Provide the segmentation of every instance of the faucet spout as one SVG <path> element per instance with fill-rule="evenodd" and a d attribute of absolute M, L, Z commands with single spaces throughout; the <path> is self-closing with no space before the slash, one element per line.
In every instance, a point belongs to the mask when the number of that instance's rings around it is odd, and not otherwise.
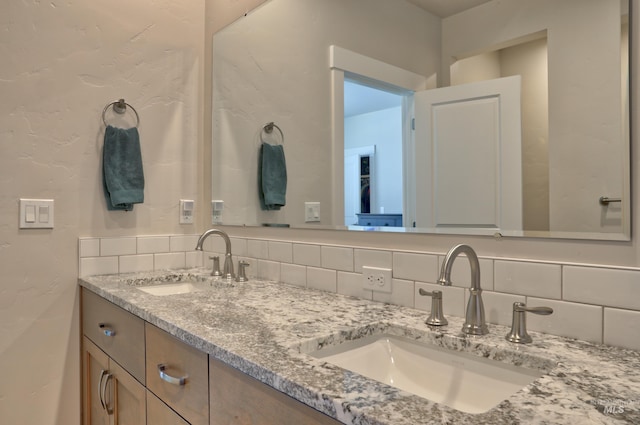
<path fill-rule="evenodd" d="M 233 266 L 233 262 L 231 250 L 231 242 L 229 237 L 224 231 L 216 229 L 209 229 L 202 234 L 199 238 L 196 245 L 195 250 L 203 251 L 203 242 L 211 235 L 214 234 L 221 236 L 224 240 L 226 249 L 225 258 L 223 269 L 223 278 L 229 280 L 233 280 L 235 277 Z"/>
<path fill-rule="evenodd" d="M 451 271 L 455 259 L 462 253 L 466 255 L 470 265 L 471 273 L 471 279 L 470 294 L 467 306 L 465 320 L 462 330 L 464 333 L 474 335 L 483 335 L 488 333 L 488 329 L 485 318 L 483 301 L 481 295 L 482 291 L 480 281 L 480 270 L 478 257 L 475 252 L 469 245 L 459 244 L 449 250 L 442 264 L 440 275 L 438 282 L 442 285 L 451 286 Z"/>

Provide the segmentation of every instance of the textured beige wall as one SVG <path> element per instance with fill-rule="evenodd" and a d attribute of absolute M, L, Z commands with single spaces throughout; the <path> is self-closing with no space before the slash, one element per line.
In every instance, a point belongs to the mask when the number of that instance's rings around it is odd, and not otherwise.
<path fill-rule="evenodd" d="M 201 197 L 204 165 L 202 139 L 204 40 L 204 2 L 200 0 L 171 1 L 80 0 L 73 2 L 3 1 L 0 6 L 0 207 L 0 423 L 28 425 L 72 425 L 80 423 L 80 371 L 77 272 L 77 237 L 85 235 L 129 235 L 159 233 L 195 233 L 195 226 L 178 225 L 178 199 Z M 136 108 L 141 118 L 140 132 L 146 179 L 145 204 L 135 206 L 134 212 L 107 212 L 101 186 L 102 109 L 107 103 L 122 97 Z M 22 197 L 55 199 L 55 228 L 51 230 L 18 230 L 18 199 Z"/>

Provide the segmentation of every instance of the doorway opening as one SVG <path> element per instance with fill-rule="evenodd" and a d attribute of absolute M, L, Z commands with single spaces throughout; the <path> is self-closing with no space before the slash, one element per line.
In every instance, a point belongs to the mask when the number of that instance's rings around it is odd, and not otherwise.
<path fill-rule="evenodd" d="M 406 99 L 409 95 L 395 93 L 376 86 L 370 79 L 365 84 L 355 76 L 344 80 L 344 187 L 345 225 L 402 226 L 404 199 L 403 174 L 405 170 L 404 161 L 404 122 Z"/>

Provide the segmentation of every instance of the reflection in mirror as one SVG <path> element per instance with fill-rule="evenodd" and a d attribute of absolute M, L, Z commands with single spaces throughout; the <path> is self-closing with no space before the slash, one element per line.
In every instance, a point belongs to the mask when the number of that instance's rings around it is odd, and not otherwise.
<path fill-rule="evenodd" d="M 213 198 L 226 202 L 221 222 L 234 225 L 286 224 L 290 226 L 424 232 L 628 240 L 630 233 L 629 177 L 628 2 L 624 0 L 585 2 L 581 0 L 506 0 L 478 1 L 476 7 L 443 12 L 430 7 L 438 1 L 337 0 L 270 0 L 213 36 Z M 263 211 L 259 206 L 257 169 L 262 125 L 274 121 L 283 131 L 288 180 L 285 207 L 275 211 Z M 304 204 L 312 201 L 320 204 L 319 218 L 310 221 Z M 379 101 L 362 93 L 387 94 Z M 622 202 L 599 203 L 602 196 Z M 363 161 L 368 163 L 368 174 L 363 174 Z"/>

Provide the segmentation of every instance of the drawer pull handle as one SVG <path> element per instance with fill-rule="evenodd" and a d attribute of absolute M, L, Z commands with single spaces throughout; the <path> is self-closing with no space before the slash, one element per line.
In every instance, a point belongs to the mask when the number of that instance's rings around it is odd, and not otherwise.
<path fill-rule="evenodd" d="M 106 399 L 106 392 L 109 380 L 114 376 L 106 370 L 102 370 L 101 375 L 99 382 L 100 389 L 99 390 L 100 401 L 103 408 L 109 416 L 113 413 L 113 409 L 110 408 Z"/>
<path fill-rule="evenodd" d="M 101 405 L 104 411 L 106 408 L 103 395 L 103 389 L 102 385 L 104 377 L 109 373 L 107 371 L 103 369 L 101 372 L 100 377 L 98 383 L 98 393 Z"/>
<path fill-rule="evenodd" d="M 112 328 L 105 324 L 104 323 L 100 323 L 99 326 L 102 330 L 105 336 L 112 337 L 116 335 L 116 332 Z"/>
<path fill-rule="evenodd" d="M 165 381 L 171 384 L 180 386 L 185 385 L 187 377 L 188 376 L 181 377 L 179 378 L 173 377 L 165 373 L 166 366 L 163 364 L 158 364 L 158 369 L 160 378 Z"/>

